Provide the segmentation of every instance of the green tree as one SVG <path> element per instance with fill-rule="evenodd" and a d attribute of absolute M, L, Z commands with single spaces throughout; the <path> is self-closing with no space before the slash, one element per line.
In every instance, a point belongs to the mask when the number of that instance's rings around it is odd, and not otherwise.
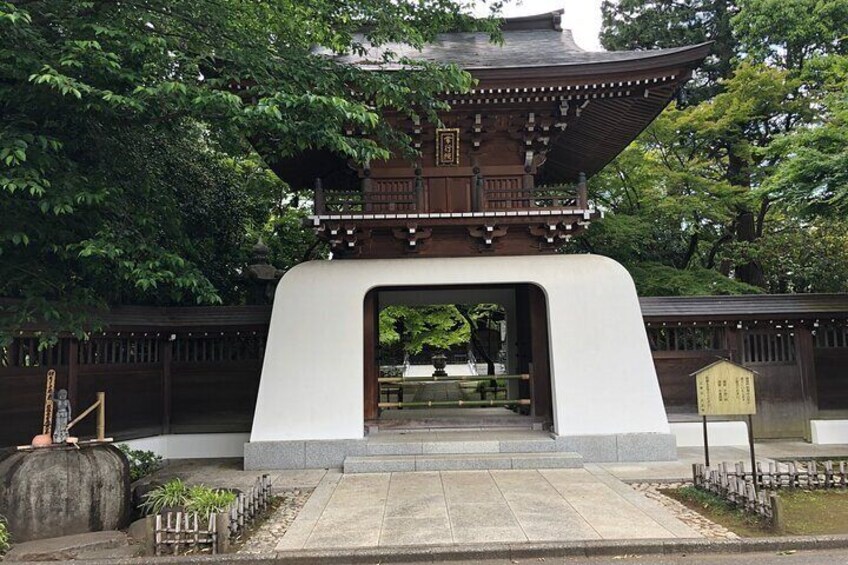
<path fill-rule="evenodd" d="M 272 211 L 277 189 L 244 139 L 253 141 L 265 161 L 311 149 L 326 149 L 359 162 L 383 157 L 407 140 L 381 118 L 387 110 L 414 112 L 431 120 L 443 105 L 437 94 L 469 88 L 471 77 L 456 67 L 411 62 L 394 72 L 371 72 L 337 61 L 330 54 L 361 50 L 364 42 L 377 44 L 400 40 L 419 46 L 445 29 L 496 29 L 496 20 L 473 21 L 464 2 L 448 0 L 344 1 L 129 0 L 120 2 L 64 0 L 13 0 L 0 2 L 0 209 L 0 296 L 15 299 L 4 306 L 0 328 L 13 329 L 29 322 L 47 323 L 53 331 L 72 330 L 79 333 L 93 322 L 84 313 L 91 307 L 105 307 L 114 301 L 144 303 L 217 303 L 239 294 L 234 278 L 245 259 L 244 234 L 287 229 L 298 205 Z M 348 129 L 367 134 L 347 136 Z"/>
<path fill-rule="evenodd" d="M 735 290 L 743 291 L 753 286 L 771 290 L 788 288 L 782 264 L 773 260 L 776 247 L 769 239 L 817 222 L 799 217 L 800 201 L 807 199 L 806 216 L 810 215 L 815 200 L 836 204 L 843 186 L 844 138 L 840 133 L 840 96 L 844 97 L 844 83 L 833 79 L 843 55 L 848 27 L 844 1 L 806 0 L 783 2 L 768 0 L 656 2 L 638 3 L 626 0 L 605 3 L 604 43 L 610 47 L 646 47 L 678 45 L 694 39 L 715 39 L 715 58 L 707 61 L 706 71 L 687 107 L 667 110 L 606 173 L 597 177 L 595 191 L 602 202 L 609 199 L 611 214 L 596 233 L 577 243 L 598 252 L 611 252 L 606 236 L 633 234 L 648 242 L 645 246 L 631 242 L 630 249 L 641 248 L 641 254 L 627 259 L 639 285 L 640 277 L 652 280 L 641 287 L 647 292 L 703 292 L 706 286 L 669 272 L 668 268 L 713 270 L 745 285 Z M 684 284 L 657 285 L 659 272 Z M 733 285 L 719 284 L 716 291 L 733 291 Z M 793 289 L 813 288 L 799 283 Z M 703 274 L 705 281 L 715 277 Z"/>

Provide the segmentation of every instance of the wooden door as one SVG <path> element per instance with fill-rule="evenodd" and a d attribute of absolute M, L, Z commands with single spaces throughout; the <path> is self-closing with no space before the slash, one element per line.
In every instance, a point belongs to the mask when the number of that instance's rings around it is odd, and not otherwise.
<path fill-rule="evenodd" d="M 428 212 L 439 213 L 466 212 L 471 211 L 471 180 L 464 177 L 452 177 L 450 178 L 431 178 L 427 180 L 428 196 Z"/>

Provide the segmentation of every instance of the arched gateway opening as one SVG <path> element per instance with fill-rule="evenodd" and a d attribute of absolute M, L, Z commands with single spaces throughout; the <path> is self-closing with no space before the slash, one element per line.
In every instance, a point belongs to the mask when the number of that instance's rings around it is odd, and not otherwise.
<path fill-rule="evenodd" d="M 400 430 L 478 428 L 551 429 L 553 422 L 547 300 L 541 288 L 532 284 L 382 287 L 371 289 L 364 299 L 364 349 L 363 390 L 365 423 L 369 430 L 382 429 Z"/>

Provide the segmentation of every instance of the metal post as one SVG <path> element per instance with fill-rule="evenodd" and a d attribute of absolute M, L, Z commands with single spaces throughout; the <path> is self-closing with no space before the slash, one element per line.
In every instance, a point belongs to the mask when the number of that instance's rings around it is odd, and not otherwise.
<path fill-rule="evenodd" d="M 710 465 L 709 453 L 708 440 L 707 417 L 705 414 L 703 417 L 703 438 L 704 442 L 705 464 L 708 469 Z"/>
<path fill-rule="evenodd" d="M 752 415 L 748 413 L 748 437 L 749 441 L 750 451 L 752 470 L 752 479 L 755 492 L 756 494 L 758 491 L 757 478 L 756 463 L 754 443 L 753 427 L 752 420 Z"/>

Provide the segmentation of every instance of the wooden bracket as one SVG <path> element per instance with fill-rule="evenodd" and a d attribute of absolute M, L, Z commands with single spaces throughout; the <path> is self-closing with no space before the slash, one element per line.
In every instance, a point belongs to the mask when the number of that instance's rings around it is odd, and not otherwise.
<path fill-rule="evenodd" d="M 493 223 L 487 223 L 480 227 L 467 227 L 468 232 L 471 237 L 479 240 L 481 251 L 488 251 L 492 250 L 497 239 L 506 235 L 508 228 L 505 226 L 499 227 Z"/>
<path fill-rule="evenodd" d="M 413 253 L 418 252 L 420 248 L 420 242 L 431 237 L 432 233 L 432 229 L 428 228 L 419 228 L 415 223 L 408 223 L 405 228 L 397 228 L 392 230 L 395 238 L 406 241 L 406 251 Z"/>

